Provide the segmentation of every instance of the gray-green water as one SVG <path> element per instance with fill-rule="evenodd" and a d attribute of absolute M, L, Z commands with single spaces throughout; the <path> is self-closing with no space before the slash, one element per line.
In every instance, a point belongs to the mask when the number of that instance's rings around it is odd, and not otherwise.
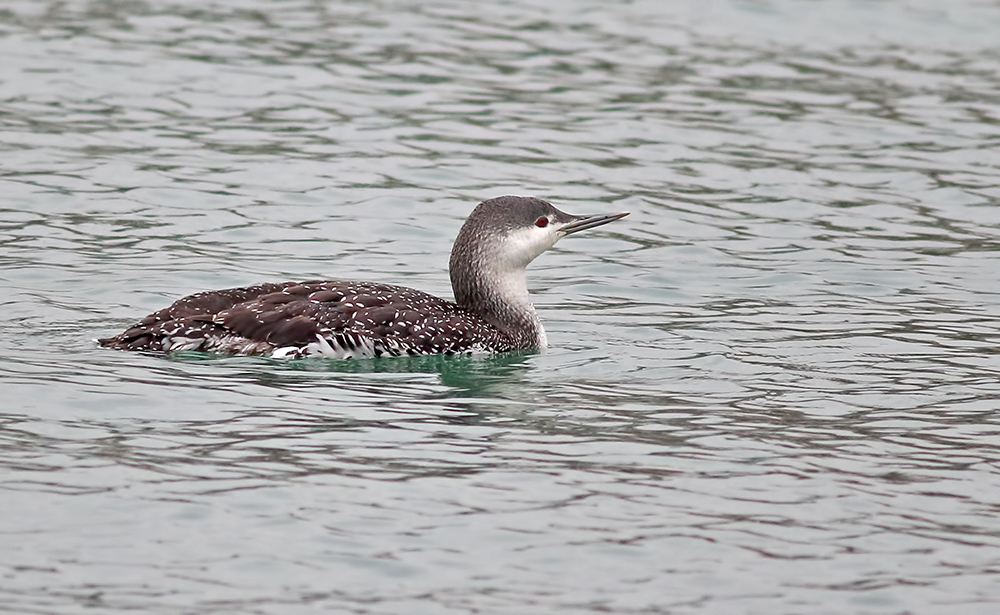
<path fill-rule="evenodd" d="M 994 613 L 1000 603 L 1000 263 L 1000 4 L 974 1 L 681 1 L 419 2 L 23 0 L 0 5 L 0 611 L 14 613 L 288 614 L 809 613 Z M 345 362 L 144 356 L 101 350 L 91 342 L 190 292 L 271 280 L 342 277 L 401 283 L 446 296 L 449 243 L 475 202 L 505 193 L 538 195 L 573 213 L 632 210 L 631 217 L 562 244 L 532 265 L 529 280 L 552 347 L 543 355 Z"/>

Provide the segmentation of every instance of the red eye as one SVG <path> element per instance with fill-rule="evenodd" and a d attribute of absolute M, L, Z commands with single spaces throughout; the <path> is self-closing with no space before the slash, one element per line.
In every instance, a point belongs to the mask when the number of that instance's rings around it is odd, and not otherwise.
<path fill-rule="evenodd" d="M 543 216 L 544 217 L 540 217 L 535 221 L 535 225 L 540 228 L 544 228 L 548 226 L 549 222 L 548 218 Z"/>

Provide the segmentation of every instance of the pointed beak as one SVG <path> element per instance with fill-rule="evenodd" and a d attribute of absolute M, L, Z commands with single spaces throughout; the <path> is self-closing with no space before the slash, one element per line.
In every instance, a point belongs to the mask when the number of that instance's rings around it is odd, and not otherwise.
<path fill-rule="evenodd" d="M 575 216 L 574 219 L 562 226 L 559 231 L 565 234 L 571 234 L 576 232 L 593 228 L 603 225 L 629 215 L 630 211 L 614 214 L 607 214 L 584 216 Z"/>

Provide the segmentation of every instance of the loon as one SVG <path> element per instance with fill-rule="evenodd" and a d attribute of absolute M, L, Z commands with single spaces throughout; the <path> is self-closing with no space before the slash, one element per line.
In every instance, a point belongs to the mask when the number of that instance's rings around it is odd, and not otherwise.
<path fill-rule="evenodd" d="M 192 351 L 291 358 L 315 356 L 342 358 L 545 350 L 548 341 L 528 294 L 525 271 L 528 264 L 564 236 L 615 221 L 630 213 L 581 216 L 566 214 L 545 201 L 534 197 L 504 196 L 480 202 L 463 225 L 452 248 L 449 269 L 455 299 L 454 303 L 408 287 L 378 283 L 337 280 L 271 283 L 192 294 L 150 315 L 116 336 L 97 340 L 101 346 L 119 350 L 162 352 Z"/>

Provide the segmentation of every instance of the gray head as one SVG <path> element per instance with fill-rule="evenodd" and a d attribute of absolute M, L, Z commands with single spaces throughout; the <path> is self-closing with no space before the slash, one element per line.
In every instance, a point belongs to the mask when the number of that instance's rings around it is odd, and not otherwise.
<path fill-rule="evenodd" d="M 546 201 L 531 197 L 503 196 L 482 202 L 473 211 L 461 229 L 452 250 L 450 264 L 451 279 L 456 302 L 475 311 L 502 330 L 512 321 L 528 319 L 537 326 L 536 338 L 540 336 L 539 345 L 544 347 L 544 337 L 527 293 L 525 270 L 528 264 L 566 235 L 605 224 L 626 216 L 628 212 L 606 215 L 577 216 L 560 211 Z"/>

